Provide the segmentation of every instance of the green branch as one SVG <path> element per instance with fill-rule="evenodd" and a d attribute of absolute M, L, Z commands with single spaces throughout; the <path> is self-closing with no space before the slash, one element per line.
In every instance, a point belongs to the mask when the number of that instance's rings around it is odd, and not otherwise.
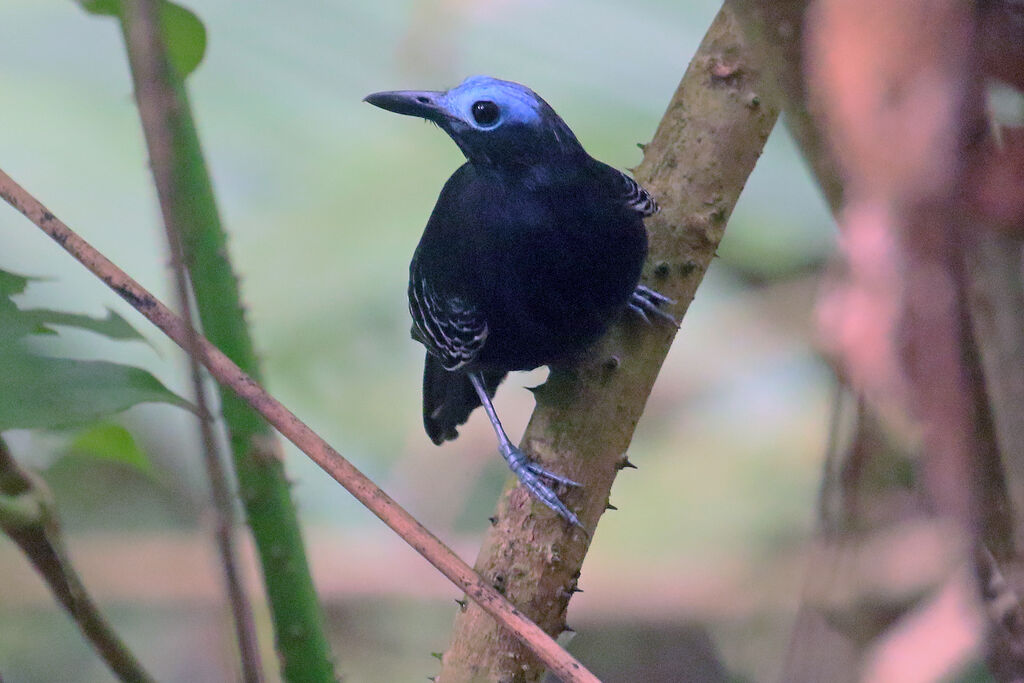
<path fill-rule="evenodd" d="M 230 390 L 219 389 L 223 417 L 228 432 L 238 487 L 260 560 L 284 678 L 291 681 L 335 681 L 322 614 L 309 569 L 299 525 L 282 462 L 281 445 L 266 422 Z M 183 258 L 191 278 L 199 319 L 206 337 L 251 376 L 260 379 L 259 366 L 243 312 L 237 279 L 227 255 L 227 239 L 220 220 L 210 178 L 203 156 L 180 70 L 167 68 L 165 87 L 173 101 L 167 104 L 167 117 L 161 122 L 170 138 L 159 164 L 170 170 L 171 193 L 167 205 L 167 218 L 180 228 Z M 139 64 L 129 49 L 129 62 L 137 88 L 152 85 L 139 82 Z M 121 19 L 127 45 L 129 28 L 122 11 Z"/>

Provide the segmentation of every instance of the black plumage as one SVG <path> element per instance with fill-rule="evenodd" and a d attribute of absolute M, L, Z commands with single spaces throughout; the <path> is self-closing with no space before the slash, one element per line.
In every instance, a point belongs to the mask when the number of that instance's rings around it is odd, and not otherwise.
<path fill-rule="evenodd" d="M 539 96 L 519 84 L 478 76 L 447 92 L 402 91 L 371 94 L 366 101 L 386 109 L 433 120 L 454 139 L 468 159 L 444 185 L 411 262 L 408 294 L 414 337 L 427 348 L 423 386 L 424 426 L 436 444 L 457 437 L 457 429 L 482 402 L 494 426 L 502 455 L 531 492 L 570 522 L 579 524 L 577 517 L 564 506 L 544 480 L 574 485 L 525 458 L 507 439 L 489 401 L 507 373 L 565 361 L 597 339 L 624 308 L 673 320 L 660 307 L 669 300 L 638 284 L 648 245 L 643 219 L 658 210 L 654 199 L 629 176 L 588 156 L 566 124 Z"/>

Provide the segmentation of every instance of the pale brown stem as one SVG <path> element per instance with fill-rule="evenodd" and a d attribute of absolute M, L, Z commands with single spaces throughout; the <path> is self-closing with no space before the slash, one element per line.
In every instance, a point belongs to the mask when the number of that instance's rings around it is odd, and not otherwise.
<path fill-rule="evenodd" d="M 211 490 L 215 543 L 219 555 L 239 648 L 243 679 L 248 683 L 257 683 L 264 680 L 258 638 L 250 601 L 241 578 L 235 534 L 236 522 L 228 475 L 213 430 L 212 417 L 198 355 L 197 334 L 190 302 L 190 285 L 184 262 L 181 238 L 184 229 L 178 224 L 174 204 L 182 201 L 180 184 L 176 183 L 173 165 L 173 138 L 170 127 L 176 100 L 166 49 L 162 42 L 158 25 L 158 4 L 152 0 L 137 0 L 124 3 L 123 26 L 137 101 L 161 209 L 174 275 L 178 305 L 185 327 L 191 380 L 198 411 L 198 421 L 205 465 Z"/>

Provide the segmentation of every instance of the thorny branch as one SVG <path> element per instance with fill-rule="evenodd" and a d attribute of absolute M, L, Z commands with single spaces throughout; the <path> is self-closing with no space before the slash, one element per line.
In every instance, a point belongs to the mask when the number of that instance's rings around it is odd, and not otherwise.
<path fill-rule="evenodd" d="M 662 211 L 647 221 L 651 241 L 646 281 L 678 302 L 673 314 L 682 317 L 713 258 L 731 212 L 775 122 L 778 112 L 773 100 L 762 92 L 760 70 L 734 20 L 731 2 L 725 3 L 691 62 L 634 175 L 657 198 Z M 610 489 L 617 473 L 628 463 L 624 455 L 675 332 L 667 328 L 646 328 L 623 319 L 571 368 L 553 369 L 547 383 L 536 391 L 537 406 L 520 446 L 534 458 L 584 485 L 567 496 L 586 528 L 593 529 L 609 504 Z M 579 531 L 567 530 L 557 519 L 538 508 L 521 487 L 505 489 L 475 565 L 475 569 L 553 636 L 565 629 L 565 612 L 578 580 L 590 539 Z M 543 666 L 482 611 L 471 605 L 456 615 L 452 644 L 444 656 L 439 681 L 489 680 L 535 681 L 543 675 Z"/>
<path fill-rule="evenodd" d="M 196 401 L 204 461 L 211 489 L 214 518 L 214 535 L 220 559 L 237 638 L 244 681 L 258 683 L 263 677 L 259 645 L 250 601 L 240 574 L 238 549 L 235 540 L 236 523 L 228 475 L 213 430 L 213 421 L 198 355 L 197 334 L 193 322 L 189 281 L 183 256 L 182 235 L 185 229 L 177 219 L 174 204 L 189 201 L 181 184 L 176 182 L 172 125 L 176 102 L 172 70 L 158 25 L 158 3 L 151 0 L 132 0 L 124 3 L 123 26 L 139 109 L 160 204 L 174 274 L 178 306 L 185 324 L 191 380 Z"/>

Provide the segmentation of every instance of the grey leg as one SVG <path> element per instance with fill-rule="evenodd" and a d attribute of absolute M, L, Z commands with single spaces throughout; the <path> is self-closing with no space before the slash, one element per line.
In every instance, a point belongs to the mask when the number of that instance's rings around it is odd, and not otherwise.
<path fill-rule="evenodd" d="M 479 397 L 497 436 L 499 451 L 512 471 L 532 495 L 573 525 L 583 528 L 577 516 L 563 504 L 552 488 L 542 480 L 546 479 L 567 486 L 580 486 L 577 482 L 548 471 L 529 459 L 520 449 L 511 444 L 499 420 L 479 374 L 469 373 L 470 380 Z"/>

